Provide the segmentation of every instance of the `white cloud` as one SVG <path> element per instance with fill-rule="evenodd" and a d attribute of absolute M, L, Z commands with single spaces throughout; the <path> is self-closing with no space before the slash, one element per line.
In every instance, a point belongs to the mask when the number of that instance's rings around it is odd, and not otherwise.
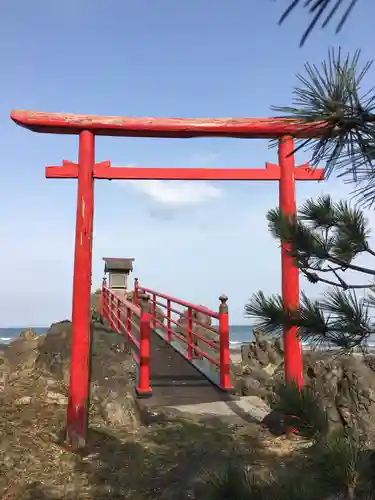
<path fill-rule="evenodd" d="M 206 202 L 210 200 L 220 198 L 223 194 L 221 189 L 202 181 L 198 182 L 194 181 L 170 181 L 146 180 L 144 181 L 130 181 L 132 185 L 137 191 L 146 196 L 152 201 L 157 204 L 165 207 L 174 208 L 192 206 Z"/>

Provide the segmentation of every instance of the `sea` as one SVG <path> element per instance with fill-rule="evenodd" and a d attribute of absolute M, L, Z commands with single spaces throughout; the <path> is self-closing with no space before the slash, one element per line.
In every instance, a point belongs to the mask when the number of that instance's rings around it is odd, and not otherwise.
<path fill-rule="evenodd" d="M 241 346 L 254 340 L 253 329 L 252 325 L 230 325 L 230 350 L 234 353 L 241 351 Z M 11 328 L 0 328 L 0 345 L 8 344 L 18 337 L 21 332 L 25 327 L 13 327 Z M 48 331 L 49 327 L 39 326 L 41 327 L 32 327 L 39 335 L 43 335 Z M 369 338 L 368 346 L 375 355 L 375 334 Z M 302 345 L 303 350 L 310 350 L 311 346 L 307 342 L 303 342 Z M 329 349 L 336 350 L 332 345 Z"/>
<path fill-rule="evenodd" d="M 233 350 L 239 350 L 242 344 L 246 343 L 253 340 L 253 336 L 252 329 L 251 325 L 230 325 L 230 348 Z M 13 327 L 11 328 L 0 328 L 0 344 L 7 344 L 19 336 L 20 332 L 26 327 Z M 31 327 L 40 335 L 46 333 L 49 327 Z"/>
<path fill-rule="evenodd" d="M 49 328 L 50 327 L 10 327 L 8 328 L 0 328 L 0 344 L 8 344 L 18 337 L 22 330 L 26 328 L 32 328 L 37 334 L 41 335 L 47 332 Z"/>

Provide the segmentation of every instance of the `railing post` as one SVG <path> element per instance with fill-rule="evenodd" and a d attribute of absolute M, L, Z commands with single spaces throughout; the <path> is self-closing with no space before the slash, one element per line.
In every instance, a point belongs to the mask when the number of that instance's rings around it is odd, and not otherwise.
<path fill-rule="evenodd" d="M 110 328 L 113 330 L 115 328 L 114 319 L 114 296 L 112 292 L 110 290 L 109 297 L 109 320 Z"/>
<path fill-rule="evenodd" d="M 152 327 L 155 328 L 157 327 L 156 316 L 156 294 L 153 294 L 152 297 L 152 308 L 153 306 L 152 313 Z"/>
<path fill-rule="evenodd" d="M 141 293 L 139 297 L 139 303 L 141 312 L 140 317 L 140 342 L 139 365 L 139 376 L 138 385 L 136 389 L 137 395 L 141 397 L 149 396 L 152 394 L 152 390 L 150 386 L 150 338 L 151 326 L 150 324 L 151 320 L 149 299 L 149 295 Z"/>
<path fill-rule="evenodd" d="M 129 340 L 129 337 L 131 333 L 132 325 L 132 311 L 130 308 L 126 308 L 126 332 L 127 340 Z"/>
<path fill-rule="evenodd" d="M 121 333 L 121 301 L 117 296 L 116 301 L 117 299 L 116 317 L 117 321 L 116 322 L 117 332 L 120 333 Z"/>
<path fill-rule="evenodd" d="M 231 379 L 230 374 L 230 360 L 229 337 L 229 320 L 228 307 L 227 303 L 228 297 L 222 294 L 219 298 L 220 302 L 219 311 L 219 323 L 220 345 L 220 388 L 224 390 L 232 389 Z"/>
<path fill-rule="evenodd" d="M 193 319 L 192 310 L 189 306 L 188 311 L 188 337 L 187 342 L 188 340 L 187 358 L 190 359 L 193 357 L 193 348 L 192 344 L 193 340 Z"/>
<path fill-rule="evenodd" d="M 134 280 L 134 284 L 133 301 L 134 305 L 138 306 L 138 295 L 139 281 L 137 277 Z"/>
<path fill-rule="evenodd" d="M 102 319 L 105 319 L 105 298 L 106 282 L 106 278 L 104 277 L 102 281 L 102 285 L 101 302 L 101 306 L 100 315 Z"/>
<path fill-rule="evenodd" d="M 171 300 L 169 299 L 167 299 L 167 341 L 170 343 L 172 339 L 171 324 Z"/>

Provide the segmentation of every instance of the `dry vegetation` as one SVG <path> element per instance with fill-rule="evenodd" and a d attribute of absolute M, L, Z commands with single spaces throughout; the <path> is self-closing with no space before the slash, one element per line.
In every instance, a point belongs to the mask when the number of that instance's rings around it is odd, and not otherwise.
<path fill-rule="evenodd" d="M 254 424 L 232 427 L 214 420 L 203 420 L 171 416 L 165 421 L 154 422 L 151 426 L 125 429 L 110 428 L 93 404 L 91 411 L 91 424 L 88 449 L 79 456 L 64 450 L 59 444 L 65 417 L 65 386 L 51 378 L 49 392 L 45 391 L 45 380 L 36 374 L 32 379 L 16 381 L 1 399 L 0 420 L 0 438 L 1 446 L 0 467 L 0 488 L 2 500 L 51 499 L 93 499 L 98 500 L 106 498 L 158 499 L 181 498 L 182 491 L 190 499 L 200 491 L 204 494 L 207 483 L 207 475 L 222 468 L 224 464 L 237 458 L 246 463 L 255 463 L 257 469 L 278 467 L 302 443 L 296 438 L 291 441 L 280 438 L 274 438 Z M 61 394 L 60 400 L 53 395 Z"/>
<path fill-rule="evenodd" d="M 92 402 L 90 412 L 90 429 L 87 449 L 82 454 L 74 454 L 65 450 L 60 444 L 64 425 L 67 399 L 66 372 L 66 358 L 69 354 L 69 323 L 62 323 L 42 342 L 32 338 L 18 342 L 0 362 L 13 363 L 5 389 L 0 392 L 0 500 L 106 499 L 150 499 L 209 498 L 210 477 L 231 462 L 250 464 L 262 475 L 267 471 L 281 469 L 283 463 L 300 461 L 298 452 L 307 445 L 304 441 L 295 437 L 291 439 L 275 438 L 258 425 L 244 422 L 230 424 L 211 418 L 195 418 L 175 414 L 161 415 L 149 426 L 142 425 L 131 407 L 118 418 L 118 407 L 123 408 L 124 397 L 134 383 L 127 364 L 129 353 L 119 344 L 119 337 L 107 332 L 94 332 Z M 115 387 L 116 399 L 108 396 Z M 124 395 L 119 392 L 123 387 Z"/>

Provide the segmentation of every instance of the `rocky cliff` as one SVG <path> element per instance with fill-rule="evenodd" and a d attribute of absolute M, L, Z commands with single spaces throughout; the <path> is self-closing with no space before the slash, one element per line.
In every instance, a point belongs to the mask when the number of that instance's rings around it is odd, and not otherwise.
<path fill-rule="evenodd" d="M 367 435 L 373 434 L 373 430 L 375 419 L 375 376 L 372 360 L 359 354 L 341 355 L 330 352 L 308 351 L 304 353 L 304 367 L 305 385 L 318 393 L 327 412 L 331 428 L 350 426 L 357 428 Z M 236 369 L 236 388 L 238 393 L 244 395 L 255 395 L 272 403 L 276 386 L 284 379 L 283 349 L 280 340 L 273 341 L 267 340 L 259 329 L 255 334 L 255 340 L 242 348 L 241 357 L 241 364 Z"/>

